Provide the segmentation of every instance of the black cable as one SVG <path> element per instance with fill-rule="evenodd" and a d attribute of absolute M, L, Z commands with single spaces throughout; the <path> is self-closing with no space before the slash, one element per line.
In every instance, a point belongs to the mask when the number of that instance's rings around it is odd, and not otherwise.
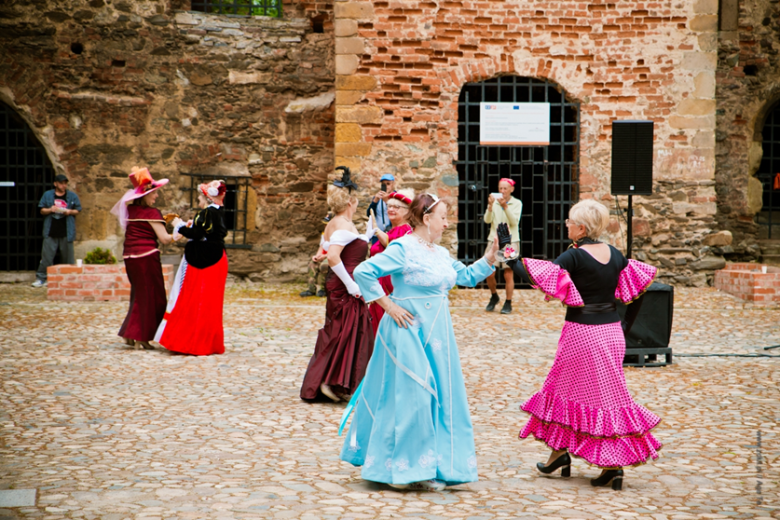
<path fill-rule="evenodd" d="M 780 356 L 760 353 L 752 354 L 741 354 L 728 353 L 724 354 L 674 354 L 675 357 L 734 357 L 757 358 L 761 357 L 768 358 L 780 358 Z"/>
<path fill-rule="evenodd" d="M 772 346 L 764 347 L 763 350 L 769 350 L 773 349 L 780 348 L 780 345 L 774 345 Z"/>

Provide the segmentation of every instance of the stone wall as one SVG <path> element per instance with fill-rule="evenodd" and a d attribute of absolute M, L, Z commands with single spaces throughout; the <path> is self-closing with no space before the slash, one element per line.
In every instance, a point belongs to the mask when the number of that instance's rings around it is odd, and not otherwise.
<path fill-rule="evenodd" d="M 464 0 L 460 1 L 407 3 L 396 0 L 341 2 L 335 3 L 336 101 L 336 163 L 356 167 L 362 187 L 376 186 L 379 174 L 388 170 L 399 176 L 403 185 L 435 191 L 454 202 L 457 196 L 456 174 L 458 98 L 462 85 L 508 74 L 553 80 L 581 104 L 580 196 L 596 198 L 614 209 L 614 199 L 609 195 L 611 122 L 616 119 L 647 119 L 655 121 L 655 195 L 636 198 L 635 228 L 637 256 L 661 267 L 661 279 L 699 285 L 707 283 L 713 269 L 723 266 L 723 258 L 704 243 L 717 229 L 714 171 L 715 165 L 715 71 L 717 56 L 717 0 L 651 3 L 633 0 L 624 1 L 487 3 Z M 613 244 L 623 246 L 622 220 L 615 216 L 609 230 Z M 455 248 L 455 229 L 453 225 L 445 242 Z"/>
<path fill-rule="evenodd" d="M 333 164 L 334 89 L 333 36 L 327 24 L 314 33 L 311 15 L 328 19 L 329 3 L 287 3 L 285 19 L 236 17 L 187 12 L 188 2 L 160 0 L 75 0 L 66 4 L 52 0 L 12 1 L 0 4 L 0 99 L 18 111 L 41 139 L 57 171 L 67 174 L 85 209 L 77 220 L 77 252 L 100 245 L 121 253 L 121 231 L 108 211 L 129 186 L 127 175 L 134 165 L 148 165 L 154 176 L 172 179 L 157 202 L 161 209 L 189 213 L 188 173 L 251 177 L 249 240 L 252 250 L 228 250 L 232 272 L 260 279 L 285 280 L 305 276 L 307 259 L 317 246 L 321 218 L 326 211 L 324 184 Z"/>
<path fill-rule="evenodd" d="M 768 110 L 780 99 L 780 39 L 777 34 L 780 29 L 780 4 L 770 0 L 741 0 L 732 27 L 726 27 L 720 34 L 717 74 L 717 164 L 716 175 L 718 199 L 718 222 L 723 228 L 731 230 L 735 236 L 733 257 L 754 258 L 760 253 L 756 244 L 759 230 L 754 218 L 762 205 L 762 185 L 755 176 L 762 158 L 762 130 Z"/>

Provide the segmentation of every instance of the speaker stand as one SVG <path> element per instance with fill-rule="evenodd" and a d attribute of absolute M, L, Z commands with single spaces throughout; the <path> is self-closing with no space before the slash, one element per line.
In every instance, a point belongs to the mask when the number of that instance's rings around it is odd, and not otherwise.
<path fill-rule="evenodd" d="M 629 194 L 628 196 L 627 221 L 627 251 L 626 258 L 631 260 L 632 256 L 632 242 L 633 238 L 632 227 L 632 219 L 633 215 L 632 202 L 632 198 L 633 196 Z"/>

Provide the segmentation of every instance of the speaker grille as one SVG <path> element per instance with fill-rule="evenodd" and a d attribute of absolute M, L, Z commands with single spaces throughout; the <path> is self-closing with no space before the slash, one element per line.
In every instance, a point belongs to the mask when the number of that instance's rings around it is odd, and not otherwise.
<path fill-rule="evenodd" d="M 611 191 L 612 195 L 652 195 L 653 138 L 653 121 L 613 121 L 612 126 L 613 132 L 612 136 Z"/>

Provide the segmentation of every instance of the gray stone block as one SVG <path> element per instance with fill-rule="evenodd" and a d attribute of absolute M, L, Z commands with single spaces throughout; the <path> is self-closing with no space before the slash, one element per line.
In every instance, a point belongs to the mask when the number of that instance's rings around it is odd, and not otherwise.
<path fill-rule="evenodd" d="M 19 489 L 15 490 L 0 490 L 0 508 L 28 507 L 36 505 L 36 489 Z"/>

